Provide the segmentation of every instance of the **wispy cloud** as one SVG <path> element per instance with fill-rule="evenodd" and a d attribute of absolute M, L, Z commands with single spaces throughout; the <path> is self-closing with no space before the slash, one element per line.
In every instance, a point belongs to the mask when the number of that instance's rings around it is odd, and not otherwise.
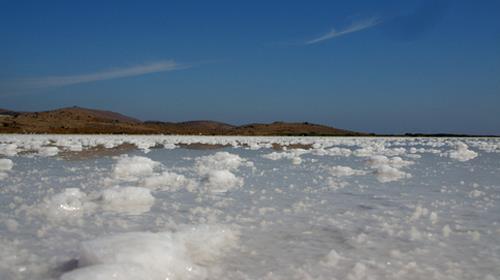
<path fill-rule="evenodd" d="M 85 74 L 65 76 L 52 76 L 37 78 L 30 78 L 18 80 L 18 86 L 25 88 L 46 88 L 67 86 L 77 84 L 121 78 L 145 75 L 146 74 L 184 69 L 191 67 L 188 65 L 181 65 L 172 60 L 165 61 L 159 61 L 152 63 L 133 66 L 129 67 L 117 68 L 108 70 Z"/>
<path fill-rule="evenodd" d="M 379 24 L 383 21 L 376 17 L 354 22 L 349 26 L 343 30 L 339 30 L 333 29 L 329 32 L 321 36 L 311 40 L 305 42 L 306 45 L 315 44 L 334 38 L 370 28 Z"/>

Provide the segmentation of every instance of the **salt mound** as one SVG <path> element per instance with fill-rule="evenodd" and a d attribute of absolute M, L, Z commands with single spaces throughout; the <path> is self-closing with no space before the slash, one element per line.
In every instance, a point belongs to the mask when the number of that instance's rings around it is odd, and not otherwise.
<path fill-rule="evenodd" d="M 249 166 L 253 166 L 253 163 L 242 158 L 237 155 L 226 152 L 218 152 L 214 154 L 197 158 L 195 166 L 198 174 L 202 176 L 202 181 L 205 187 L 208 191 L 217 193 L 226 192 L 232 189 L 243 185 L 243 179 L 238 177 L 231 172 L 238 169 L 242 165 Z"/>
<path fill-rule="evenodd" d="M 149 211 L 155 200 L 151 194 L 149 189 L 138 187 L 124 187 L 116 186 L 97 193 L 92 193 L 88 195 L 77 188 L 68 188 L 61 192 L 51 197 L 44 202 L 37 211 L 41 211 L 41 214 L 47 216 L 49 219 L 57 221 L 73 221 L 73 219 L 82 217 L 86 214 L 93 213 L 99 207 L 109 211 L 123 212 L 133 214 L 140 214 Z"/>
<path fill-rule="evenodd" d="M 302 159 L 298 156 L 297 156 L 293 158 L 292 159 L 292 164 L 296 165 L 300 165 L 302 163 Z"/>
<path fill-rule="evenodd" d="M 150 190 L 146 188 L 138 187 L 123 187 L 115 186 L 115 187 L 102 191 L 100 198 L 103 207 L 107 210 L 112 210 L 122 212 L 127 212 L 137 214 L 143 213 L 149 211 L 151 207 L 154 203 L 155 199 L 151 194 Z"/>
<path fill-rule="evenodd" d="M 100 238 L 82 243 L 80 252 L 79 269 L 64 274 L 60 279 L 64 280 L 105 279 L 133 280 L 140 279 L 156 280 L 171 279 L 205 279 L 209 277 L 210 269 L 216 265 L 217 261 L 226 252 L 237 245 L 238 236 L 236 232 L 224 226 L 210 226 L 204 225 L 189 228 L 176 232 L 162 232 L 158 233 L 144 232 L 136 232 L 119 234 L 112 236 Z"/>
<path fill-rule="evenodd" d="M 381 166 L 388 165 L 395 168 L 400 168 L 408 166 L 412 164 L 413 164 L 413 162 L 404 160 L 402 158 L 398 157 L 389 158 L 385 156 L 381 155 L 376 155 L 368 158 L 366 162 L 369 167 L 373 168 L 377 168 Z"/>
<path fill-rule="evenodd" d="M 210 170 L 205 176 L 203 180 L 207 189 L 211 192 L 219 193 L 226 192 L 234 188 L 243 186 L 243 179 L 236 177 L 233 173 L 228 170 Z"/>
<path fill-rule="evenodd" d="M 187 178 L 183 175 L 172 172 L 165 171 L 161 174 L 145 178 L 141 183 L 141 185 L 147 188 L 152 189 L 158 189 L 172 191 L 176 191 L 183 187 L 192 192 L 196 186 L 196 184 L 194 181 Z"/>
<path fill-rule="evenodd" d="M 62 192 L 55 195 L 50 199 L 46 200 L 42 208 L 45 212 L 48 218 L 56 220 L 66 220 L 81 217 L 86 211 L 90 211 L 94 209 L 96 205 L 88 200 L 87 195 L 81 191 L 77 188 L 67 188 Z"/>
<path fill-rule="evenodd" d="M 39 156 L 48 157 L 54 156 L 58 154 L 59 153 L 59 149 L 57 147 L 53 147 L 52 146 L 48 147 L 40 147 L 38 150 L 38 154 Z"/>
<path fill-rule="evenodd" d="M 108 265 L 95 265 L 81 268 L 65 274 L 61 277 L 61 280 L 108 280 L 112 279 L 121 280 L 131 279 L 152 280 L 154 279 L 141 267 L 136 265 L 130 264 L 110 264 Z"/>
<path fill-rule="evenodd" d="M 10 156 L 14 156 L 18 153 L 17 146 L 16 144 L 0 144 L 0 155 Z"/>
<path fill-rule="evenodd" d="M 234 154 L 231 154 L 227 152 L 218 152 L 214 154 L 206 156 L 199 157 L 196 161 L 196 166 L 199 174 L 205 174 L 212 170 L 237 170 L 240 166 L 244 164 L 248 166 L 252 166 L 253 164 L 242 158 L 238 155 Z"/>
<path fill-rule="evenodd" d="M 349 157 L 352 153 L 353 152 L 349 149 L 343 148 L 334 147 L 327 150 L 327 154 L 330 156 L 340 156 Z"/>
<path fill-rule="evenodd" d="M 7 171 L 11 170 L 14 164 L 13 164 L 12 160 L 8 159 L 0 159 L 0 171 Z"/>
<path fill-rule="evenodd" d="M 458 142 L 455 146 L 455 150 L 451 150 L 443 154 L 446 156 L 448 156 L 452 159 L 453 159 L 464 162 L 472 159 L 478 156 L 478 154 L 477 153 L 473 151 L 468 149 L 468 146 L 464 143 L 462 142 Z"/>
<path fill-rule="evenodd" d="M 113 176 L 117 179 L 128 181 L 137 181 L 141 177 L 149 176 L 153 174 L 155 168 L 161 164 L 146 157 L 138 156 L 134 156 L 130 157 L 125 155 L 120 157 L 114 167 L 113 172 Z"/>
<path fill-rule="evenodd" d="M 358 175 L 362 175 L 366 174 L 366 172 L 362 170 L 357 170 L 347 166 L 334 166 L 329 169 L 331 175 L 336 177 L 340 177 Z"/>
<path fill-rule="evenodd" d="M 366 161 L 366 164 L 371 168 L 375 170 L 374 173 L 378 181 L 384 183 L 388 182 L 395 181 L 411 177 L 411 174 L 404 172 L 398 169 L 405 167 L 414 163 L 415 162 L 404 160 L 399 157 L 388 158 L 388 157 L 381 155 L 370 156 Z"/>
<path fill-rule="evenodd" d="M 13 164 L 12 160 L 8 159 L 0 159 L 0 180 L 1 180 L 7 177 L 9 175 L 5 172 L 11 170 L 14 164 Z"/>
<path fill-rule="evenodd" d="M 266 158 L 272 160 L 288 159 L 292 160 L 292 164 L 294 159 L 299 158 L 300 160 L 300 156 L 304 154 L 309 153 L 309 151 L 302 149 L 298 148 L 300 149 L 293 149 L 289 151 L 281 152 L 270 152 L 272 153 L 262 155 L 263 158 Z"/>
<path fill-rule="evenodd" d="M 325 257 L 323 262 L 321 263 L 324 265 L 333 267 L 337 265 L 342 258 L 333 248 Z"/>
<path fill-rule="evenodd" d="M 376 169 L 374 173 L 378 181 L 382 182 L 382 183 L 400 180 L 400 179 L 411 178 L 411 174 L 402 171 L 390 166 L 391 165 L 381 165 L 376 168 Z"/>

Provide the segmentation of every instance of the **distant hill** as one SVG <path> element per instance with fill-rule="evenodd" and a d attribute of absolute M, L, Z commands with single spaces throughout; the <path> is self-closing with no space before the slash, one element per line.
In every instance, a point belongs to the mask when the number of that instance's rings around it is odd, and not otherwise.
<path fill-rule="evenodd" d="M 0 115 L 14 115 L 19 113 L 13 111 L 0 108 Z"/>
<path fill-rule="evenodd" d="M 269 124 L 251 124 L 235 127 L 229 134 L 242 135 L 308 135 L 312 136 L 335 135 L 362 135 L 362 133 L 355 132 L 347 130 L 335 128 L 323 125 L 313 124 L 307 122 L 299 123 L 275 122 Z"/>
<path fill-rule="evenodd" d="M 237 126 L 219 122 L 205 120 L 197 121 L 177 122 L 146 121 L 146 122 L 114 112 L 76 107 L 68 107 L 49 111 L 37 112 L 16 112 L 0 108 L 0 133 L 30 133 L 91 134 L 171 134 L 198 135 L 300 135 L 323 136 L 360 136 L 369 134 L 350 131 L 317 124 L 311 124 L 306 122 L 300 123 L 275 122 L 268 124 L 252 124 Z"/>

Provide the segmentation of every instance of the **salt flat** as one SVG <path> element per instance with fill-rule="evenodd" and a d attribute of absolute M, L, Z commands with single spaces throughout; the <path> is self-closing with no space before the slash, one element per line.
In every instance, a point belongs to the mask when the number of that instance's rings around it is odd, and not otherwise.
<path fill-rule="evenodd" d="M 0 135 L 0 279 L 339 279 L 500 279 L 500 138 L 482 138 L 256 137 L 63 135 Z M 189 150 L 184 147 L 204 147 Z"/>

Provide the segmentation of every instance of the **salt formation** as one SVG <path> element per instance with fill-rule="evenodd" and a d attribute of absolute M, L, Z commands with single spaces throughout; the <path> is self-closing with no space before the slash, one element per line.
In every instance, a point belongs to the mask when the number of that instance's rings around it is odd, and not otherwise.
<path fill-rule="evenodd" d="M 330 168 L 330 173 L 332 176 L 339 177 L 344 177 L 356 175 L 362 175 L 366 174 L 366 172 L 362 170 L 356 170 L 351 168 L 347 166 L 335 166 Z"/>
<path fill-rule="evenodd" d="M 243 186 L 243 179 L 236 176 L 229 170 L 210 170 L 204 174 L 205 176 L 203 180 L 204 184 L 209 190 L 213 192 L 218 193 L 226 192 L 234 188 Z"/>
<path fill-rule="evenodd" d="M 157 233 L 145 232 L 133 232 L 104 237 L 82 243 L 81 248 L 78 269 L 64 274 L 60 279 L 64 280 L 108 279 L 131 280 L 141 279 L 150 280 L 177 279 L 207 279 L 209 270 L 224 253 L 236 246 L 238 239 L 237 232 L 226 227 L 217 225 L 211 226 L 200 225 L 196 227 L 190 227 L 177 232 L 161 232 Z"/>
<path fill-rule="evenodd" d="M 500 274 L 498 245 L 500 241 L 498 215 L 500 208 L 500 140 L 495 138 L 341 137 L 277 137 L 125 135 L 0 135 L 0 279 L 30 280 L 35 279 L 269 279 L 438 279 L 497 279 Z"/>
<path fill-rule="evenodd" d="M 366 162 L 368 166 L 374 169 L 374 173 L 377 179 L 378 180 L 383 183 L 395 181 L 407 178 L 411 178 L 411 174 L 405 172 L 400 170 L 400 168 L 413 164 L 413 162 L 404 160 L 399 157 L 388 158 L 385 156 L 379 155 L 369 157 Z"/>
<path fill-rule="evenodd" d="M 38 155 L 46 157 L 54 156 L 58 154 L 59 153 L 59 149 L 56 147 L 41 147 L 39 148 L 38 149 Z"/>
<path fill-rule="evenodd" d="M 210 191 L 216 193 L 223 193 L 235 188 L 242 186 L 244 181 L 232 173 L 240 168 L 239 167 L 243 165 L 248 166 L 253 166 L 253 163 L 245 160 L 237 155 L 226 152 L 218 152 L 213 155 L 200 157 L 196 161 L 196 166 L 198 174 L 202 177 L 202 182 L 204 183 L 204 187 Z"/>
<path fill-rule="evenodd" d="M 205 156 L 201 157 L 196 160 L 196 166 L 198 170 L 198 173 L 203 174 L 211 170 L 237 170 L 241 166 L 245 165 L 246 166 L 252 166 L 252 163 L 242 158 L 238 155 L 225 152 L 218 152 L 213 155 Z"/>
<path fill-rule="evenodd" d="M 140 187 L 125 187 L 115 186 L 115 187 L 103 190 L 100 195 L 100 202 L 105 210 L 111 210 L 127 212 L 138 214 L 143 213 L 149 211 L 155 200 L 151 193 L 149 189 Z"/>
<path fill-rule="evenodd" d="M 141 185 L 147 188 L 152 189 L 156 189 L 172 191 L 176 191 L 182 188 L 185 188 L 190 191 L 194 191 L 196 187 L 197 183 L 194 181 L 185 177 L 184 175 L 178 174 L 174 172 L 165 171 L 160 174 L 156 174 L 152 176 L 144 178 L 141 183 Z"/>
<path fill-rule="evenodd" d="M 17 146 L 16 144 L 9 143 L 11 144 L 0 144 L 0 155 L 9 156 L 14 156 L 18 153 Z"/>
<path fill-rule="evenodd" d="M 128 181 L 135 181 L 142 177 L 148 176 L 153 174 L 155 168 L 161 164 L 146 157 L 138 156 L 133 156 L 131 157 L 127 156 L 123 156 L 118 159 L 116 165 L 114 166 L 113 173 L 114 178 L 121 180 Z"/>
<path fill-rule="evenodd" d="M 12 160 L 8 159 L 0 159 L 0 180 L 1 180 L 7 177 L 8 175 L 7 171 L 10 171 L 12 168 L 14 164 L 13 164 Z"/>
<path fill-rule="evenodd" d="M 456 160 L 464 162 L 464 161 L 468 161 L 477 157 L 478 155 L 477 153 L 469 149 L 467 145 L 463 142 L 459 142 L 454 145 L 456 149 L 444 153 L 444 155 Z"/>
<path fill-rule="evenodd" d="M 45 201 L 41 207 L 44 212 L 50 219 L 55 220 L 71 220 L 75 218 L 79 218 L 83 216 L 86 212 L 92 211 L 97 206 L 93 202 L 89 201 L 86 194 L 77 188 L 67 188 L 62 192 L 55 195 Z"/>
<path fill-rule="evenodd" d="M 139 214 L 149 211 L 155 200 L 151 194 L 149 189 L 138 187 L 125 187 L 116 186 L 88 194 L 77 188 L 67 188 L 63 191 L 45 199 L 46 200 L 35 209 L 39 211 L 50 219 L 55 221 L 72 222 L 84 216 L 92 213 L 100 207 L 104 210 Z"/>
<path fill-rule="evenodd" d="M 395 181 L 407 178 L 411 178 L 411 174 L 409 174 L 400 170 L 389 165 L 383 165 L 376 167 L 374 173 L 377 179 L 378 180 L 383 183 L 388 182 Z"/>

